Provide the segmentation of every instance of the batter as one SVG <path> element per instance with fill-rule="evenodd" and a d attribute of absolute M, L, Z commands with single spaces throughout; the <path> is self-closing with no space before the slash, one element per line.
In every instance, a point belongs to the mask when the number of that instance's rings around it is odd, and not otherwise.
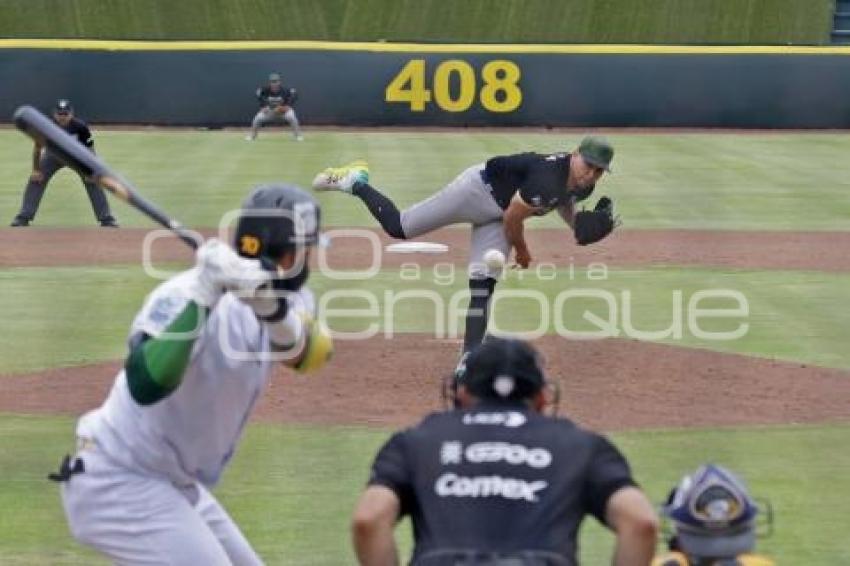
<path fill-rule="evenodd" d="M 308 274 L 306 259 L 319 236 L 319 209 L 311 195 L 288 185 L 263 185 L 252 191 L 243 205 L 233 247 L 212 238 L 198 249 L 196 266 L 163 283 L 150 294 L 131 325 L 126 362 L 103 405 L 83 416 L 77 424 L 77 453 L 65 459 L 59 472 L 50 478 L 62 482 L 62 500 L 72 536 L 120 564 L 261 564 L 260 558 L 211 492 L 233 455 L 249 415 L 265 386 L 276 359 L 301 372 L 321 368 L 332 352 L 328 331 L 314 320 L 314 299 L 305 284 Z"/>

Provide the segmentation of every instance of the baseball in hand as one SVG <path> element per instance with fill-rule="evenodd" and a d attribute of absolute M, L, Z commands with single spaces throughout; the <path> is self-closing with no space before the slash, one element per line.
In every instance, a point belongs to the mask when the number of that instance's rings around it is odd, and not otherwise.
<path fill-rule="evenodd" d="M 506 260 L 504 253 L 497 249 L 488 249 L 483 256 L 483 261 L 488 268 L 494 270 L 500 270 L 504 267 Z"/>

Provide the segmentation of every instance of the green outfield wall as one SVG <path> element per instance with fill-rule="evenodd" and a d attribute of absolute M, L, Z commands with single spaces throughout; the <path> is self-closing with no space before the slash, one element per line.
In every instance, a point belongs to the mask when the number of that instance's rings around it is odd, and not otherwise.
<path fill-rule="evenodd" d="M 59 38 L 188 40 L 275 40 L 384 41 L 534 43 L 755 44 L 828 44 L 834 0 L 356 0 L 4 0 L 0 2 L 0 38 Z"/>
<path fill-rule="evenodd" d="M 201 43 L 0 41 L 0 115 L 8 120 L 15 107 L 26 103 L 49 109 L 57 97 L 72 98 L 81 116 L 96 123 L 121 123 L 208 126 L 247 125 L 258 107 L 253 92 L 271 70 L 283 72 L 284 83 L 297 89 L 300 95 L 296 108 L 304 124 L 447 126 L 702 127 L 779 128 L 850 128 L 850 47 L 720 47 L 481 45 L 371 44 L 305 42 Z"/>

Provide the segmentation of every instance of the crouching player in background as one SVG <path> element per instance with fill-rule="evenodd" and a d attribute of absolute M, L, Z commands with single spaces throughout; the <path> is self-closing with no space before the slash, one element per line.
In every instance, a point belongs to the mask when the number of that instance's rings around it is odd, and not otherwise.
<path fill-rule="evenodd" d="M 257 89 L 256 94 L 260 107 L 252 121 L 251 132 L 245 137 L 246 141 L 252 141 L 256 139 L 260 127 L 267 124 L 282 121 L 287 123 L 291 126 L 294 139 L 298 141 L 303 141 L 303 137 L 298 119 L 295 113 L 294 106 L 297 99 L 297 91 L 293 88 L 282 86 L 280 74 L 272 73 L 269 77 L 268 84 Z"/>
<path fill-rule="evenodd" d="M 121 564 L 261 564 L 260 558 L 209 489 L 216 484 L 234 452 L 246 422 L 278 359 L 298 372 L 320 368 L 331 355 L 332 345 L 327 331 L 314 319 L 315 300 L 306 285 L 308 256 L 319 237 L 319 207 L 310 195 L 293 186 L 266 185 L 255 188 L 244 202 L 236 228 L 235 249 L 213 238 L 198 248 L 196 266 L 163 283 L 150 294 L 131 326 L 127 359 L 103 405 L 80 418 L 77 427 L 77 453 L 65 458 L 58 473 L 50 477 L 62 483 L 62 500 L 72 536 Z"/>

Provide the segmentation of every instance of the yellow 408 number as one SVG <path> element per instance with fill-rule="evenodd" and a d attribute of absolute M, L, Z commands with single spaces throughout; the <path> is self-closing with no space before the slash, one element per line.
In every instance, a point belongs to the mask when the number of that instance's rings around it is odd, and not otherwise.
<path fill-rule="evenodd" d="M 464 60 L 452 59 L 441 62 L 434 71 L 433 80 L 433 99 L 439 108 L 449 112 L 462 112 L 468 110 L 474 101 L 477 88 L 475 72 L 471 65 Z M 487 63 L 481 68 L 481 77 L 483 84 L 479 92 L 480 102 L 483 108 L 491 112 L 503 113 L 512 111 L 519 107 L 522 101 L 522 93 L 518 85 L 521 74 L 520 69 L 514 62 L 505 60 L 494 60 Z M 424 112 L 426 104 L 432 100 L 432 91 L 425 88 L 425 59 L 415 59 L 409 61 L 386 87 L 385 102 L 408 103 L 412 112 Z M 459 90 L 453 94 L 450 87 L 452 75 L 458 75 Z"/>

